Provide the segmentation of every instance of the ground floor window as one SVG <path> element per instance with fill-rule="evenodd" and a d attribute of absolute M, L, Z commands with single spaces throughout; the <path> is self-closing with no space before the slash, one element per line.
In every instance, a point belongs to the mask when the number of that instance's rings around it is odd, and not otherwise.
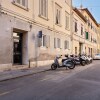
<path fill-rule="evenodd" d="M 61 48 L 61 41 L 58 37 L 57 40 L 57 48 Z"/>
<path fill-rule="evenodd" d="M 75 55 L 77 55 L 77 47 L 75 47 Z"/>
<path fill-rule="evenodd" d="M 69 41 L 65 40 L 64 44 L 64 48 L 67 49 L 69 49 Z"/>
<path fill-rule="evenodd" d="M 44 47 L 50 47 L 50 36 L 48 35 L 44 35 L 43 33 L 42 37 L 42 41 L 41 46 Z"/>

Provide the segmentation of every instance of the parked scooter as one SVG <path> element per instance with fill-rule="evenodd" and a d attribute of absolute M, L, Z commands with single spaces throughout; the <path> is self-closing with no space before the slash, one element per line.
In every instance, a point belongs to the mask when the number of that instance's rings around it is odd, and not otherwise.
<path fill-rule="evenodd" d="M 51 68 L 52 70 L 56 70 L 57 68 L 62 68 L 62 67 L 65 67 L 70 69 L 74 69 L 75 68 L 75 63 L 73 59 L 67 58 L 67 57 L 64 59 L 61 58 L 62 56 L 56 56 L 54 60 L 54 63 L 51 65 Z M 59 58 L 61 60 L 61 62 L 59 61 Z M 61 58 L 61 59 L 60 58 Z"/>
<path fill-rule="evenodd" d="M 92 63 L 93 59 L 89 56 L 85 55 L 81 55 L 83 56 L 81 57 L 85 59 L 85 63 L 88 64 Z"/>
<path fill-rule="evenodd" d="M 80 65 L 85 66 L 86 65 L 85 60 L 81 55 L 79 56 L 74 56 L 75 63 L 76 65 Z"/>
<path fill-rule="evenodd" d="M 87 57 L 88 61 L 89 59 L 89 64 L 93 62 L 93 60 L 91 56 L 89 54 Z"/>

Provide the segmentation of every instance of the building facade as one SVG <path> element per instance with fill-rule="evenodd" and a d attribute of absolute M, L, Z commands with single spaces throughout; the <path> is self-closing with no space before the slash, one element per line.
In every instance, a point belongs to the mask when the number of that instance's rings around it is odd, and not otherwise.
<path fill-rule="evenodd" d="M 97 32 L 98 28 L 98 24 L 90 12 L 87 8 L 81 9 L 74 8 L 73 11 L 73 43 L 72 41 L 73 45 L 73 54 L 85 54 L 89 55 L 93 57 L 97 52 L 97 46 L 98 34 Z"/>
<path fill-rule="evenodd" d="M 71 19 L 72 1 L 70 0 L 22 0 L 0 0 L 0 42 L 2 43 L 0 46 L 0 62 L 1 68 L 10 68 L 17 64 L 18 65 L 29 65 L 30 62 L 34 62 L 32 63 L 32 66 L 36 66 L 45 65 L 54 59 L 55 55 L 60 54 L 64 54 L 71 53 Z M 42 33 L 42 38 L 39 38 L 39 33 Z"/>
<path fill-rule="evenodd" d="M 80 11 L 84 16 L 86 18 L 87 22 L 85 25 L 85 52 L 87 55 L 91 55 L 93 57 L 97 52 L 97 36 L 98 24 L 94 17 L 93 16 L 87 8 L 83 8 L 85 9 L 80 9 Z"/>
<path fill-rule="evenodd" d="M 76 9 L 76 8 L 72 10 L 72 0 L 0 0 L 0 43 L 1 41 L 0 50 L 0 69 L 3 68 L 10 68 L 16 65 L 21 65 L 42 66 L 50 64 L 53 60 L 55 56 L 59 54 L 63 55 L 68 54 L 74 54 L 85 53 L 88 55 L 94 56 L 95 53 L 97 53 L 99 47 L 97 45 L 97 40 L 99 40 L 97 33 L 98 25 L 96 21 L 88 9 Z"/>
<path fill-rule="evenodd" d="M 97 53 L 100 53 L 100 24 L 98 24 L 98 28 L 97 37 Z"/>
<path fill-rule="evenodd" d="M 73 54 L 75 54 L 76 55 L 85 53 L 85 26 L 86 22 L 87 22 L 85 18 L 82 14 L 77 8 L 73 8 L 73 43 L 72 41 L 73 45 Z"/>

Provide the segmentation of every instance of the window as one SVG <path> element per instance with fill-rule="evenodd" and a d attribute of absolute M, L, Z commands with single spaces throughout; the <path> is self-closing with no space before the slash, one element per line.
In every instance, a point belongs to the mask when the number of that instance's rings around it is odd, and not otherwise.
<path fill-rule="evenodd" d="M 93 39 L 91 35 L 91 43 Z"/>
<path fill-rule="evenodd" d="M 59 25 L 61 24 L 61 7 L 56 4 L 56 17 L 55 15 L 56 19 L 56 22 L 55 23 Z"/>
<path fill-rule="evenodd" d="M 89 52 L 89 56 L 90 54 L 90 48 L 88 48 Z"/>
<path fill-rule="evenodd" d="M 89 35 L 87 31 L 86 34 L 86 39 L 89 39 Z"/>
<path fill-rule="evenodd" d="M 87 24 L 87 16 L 85 16 L 86 22 Z"/>
<path fill-rule="evenodd" d="M 46 35 L 43 35 L 42 40 L 42 46 L 45 47 L 46 47 Z"/>
<path fill-rule="evenodd" d="M 49 17 L 47 16 L 48 10 L 48 1 L 46 0 L 40 0 L 40 16 L 45 18 Z"/>
<path fill-rule="evenodd" d="M 77 47 L 75 47 L 75 55 L 77 55 Z"/>
<path fill-rule="evenodd" d="M 91 22 L 91 24 L 91 30 L 93 27 Z"/>
<path fill-rule="evenodd" d="M 56 38 L 54 38 L 54 48 L 56 48 Z"/>
<path fill-rule="evenodd" d="M 90 26 L 90 20 L 88 20 L 88 26 Z"/>
<path fill-rule="evenodd" d="M 64 44 L 64 48 L 67 49 L 69 49 L 69 41 L 66 40 Z"/>
<path fill-rule="evenodd" d="M 87 48 L 85 46 L 85 53 L 86 55 Z"/>
<path fill-rule="evenodd" d="M 14 3 L 22 7 L 27 8 L 28 8 L 28 0 L 14 0 Z"/>
<path fill-rule="evenodd" d="M 75 20 L 75 32 L 79 31 L 77 29 L 77 22 Z"/>
<path fill-rule="evenodd" d="M 83 35 L 83 25 L 81 23 L 81 35 Z"/>
<path fill-rule="evenodd" d="M 65 25 L 66 29 L 69 29 L 69 18 L 70 20 L 69 15 L 70 14 L 66 13 L 65 18 L 66 21 L 65 22 L 66 27 Z"/>
<path fill-rule="evenodd" d="M 65 0 L 65 4 L 66 3 L 69 5 L 71 5 L 71 0 Z"/>
<path fill-rule="evenodd" d="M 93 43 L 97 43 L 97 41 L 94 37 L 93 39 Z"/>
<path fill-rule="evenodd" d="M 57 48 L 60 48 L 61 46 L 61 42 L 59 38 L 57 38 Z"/>
<path fill-rule="evenodd" d="M 50 36 L 48 35 L 42 35 L 42 45 L 41 46 L 49 48 L 47 47 L 50 47 Z"/>
<path fill-rule="evenodd" d="M 58 38 L 54 38 L 54 48 L 61 48 L 61 40 Z"/>

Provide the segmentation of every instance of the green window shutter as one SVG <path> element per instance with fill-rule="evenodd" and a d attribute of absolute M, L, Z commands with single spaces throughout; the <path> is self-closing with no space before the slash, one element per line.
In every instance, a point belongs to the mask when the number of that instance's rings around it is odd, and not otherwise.
<path fill-rule="evenodd" d="M 88 39 L 88 32 L 86 32 L 86 39 Z"/>

